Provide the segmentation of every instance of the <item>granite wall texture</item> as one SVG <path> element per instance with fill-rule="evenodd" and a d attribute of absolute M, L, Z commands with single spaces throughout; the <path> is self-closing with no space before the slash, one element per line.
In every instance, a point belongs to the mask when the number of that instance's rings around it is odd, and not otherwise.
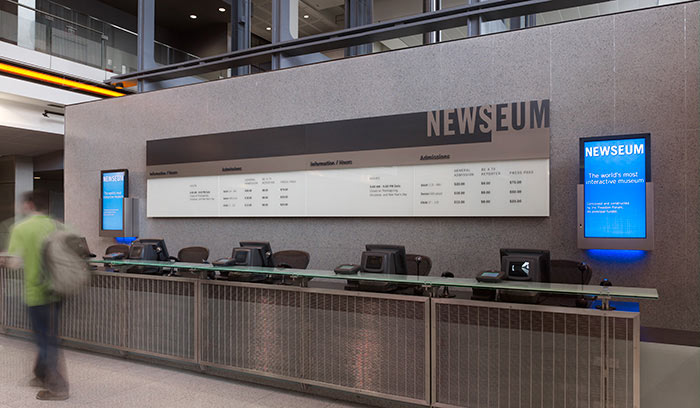
<path fill-rule="evenodd" d="M 642 303 L 642 325 L 700 331 L 700 207 L 699 40 L 700 1 L 536 28 L 200 84 L 68 107 L 66 117 L 65 160 L 66 221 L 86 234 L 94 252 L 101 253 L 111 242 L 98 236 L 99 169 L 129 168 L 131 196 L 146 197 L 145 168 L 146 140 L 171 137 L 385 115 L 503 102 L 551 98 L 551 216 L 546 218 L 410 218 L 146 219 L 144 199 L 140 216 L 142 237 L 166 236 L 171 253 L 184 246 L 202 244 L 211 248 L 212 257 L 226 256 L 239 240 L 270 240 L 274 249 L 304 249 L 312 254 L 310 267 L 327 269 L 344 262 L 357 262 L 364 244 L 379 242 L 405 244 L 409 252 L 428 255 L 434 260 L 434 274 L 449 270 L 462 277 L 473 277 L 481 269 L 498 267 L 498 249 L 502 247 L 550 248 L 553 258 L 586 260 L 594 270 L 593 283 L 607 276 L 617 285 L 658 287 L 661 299 Z M 651 131 L 655 188 L 656 250 L 639 256 L 622 256 L 576 249 L 576 186 L 578 179 L 578 137 Z"/>

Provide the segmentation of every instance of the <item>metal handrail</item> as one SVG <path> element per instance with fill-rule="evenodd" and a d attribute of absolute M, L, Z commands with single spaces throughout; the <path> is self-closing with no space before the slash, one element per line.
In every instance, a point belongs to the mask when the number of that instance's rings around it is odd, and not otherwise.
<path fill-rule="evenodd" d="M 19 3 L 17 0 L 4 0 L 15 5 L 41 14 L 51 18 L 60 20 L 68 24 L 79 27 L 83 29 L 91 31 L 107 39 L 105 32 L 81 24 L 45 11 Z M 95 17 L 79 12 L 75 11 L 72 9 L 63 5 L 48 0 L 44 0 L 52 4 L 74 12 L 86 15 L 91 19 L 118 30 L 134 36 L 134 37 L 138 37 L 138 33 L 132 31 Z M 193 54 L 168 45 L 158 41 L 154 41 L 154 43 L 176 51 L 193 58 L 199 58 L 198 56 Z"/>
<path fill-rule="evenodd" d="M 104 35 L 104 33 L 98 30 L 96 30 L 90 27 L 85 26 L 81 24 L 70 20 L 29 6 L 22 4 L 15 0 L 5 0 L 6 2 L 11 3 L 23 8 L 45 15 L 53 19 L 57 19 L 69 24 L 94 32 L 101 35 Z M 64 6 L 58 5 L 60 6 L 65 8 Z"/>
<path fill-rule="evenodd" d="M 273 55 L 301 55 L 333 49 L 344 48 L 399 37 L 453 28 L 465 25 L 468 18 L 481 17 L 485 20 L 510 17 L 518 15 L 543 12 L 577 6 L 603 2 L 605 0 L 488 0 L 481 2 L 377 23 L 270 44 L 199 59 L 112 77 L 106 82 L 113 83 L 137 80 L 161 80 L 193 75 L 269 61 Z"/>

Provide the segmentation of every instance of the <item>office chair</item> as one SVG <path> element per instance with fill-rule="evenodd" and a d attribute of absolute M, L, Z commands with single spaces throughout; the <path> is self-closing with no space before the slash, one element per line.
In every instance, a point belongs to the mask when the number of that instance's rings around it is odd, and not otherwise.
<path fill-rule="evenodd" d="M 588 285 L 592 277 L 592 270 L 589 265 L 582 262 L 570 260 L 551 260 L 550 265 L 550 274 L 549 283 L 573 284 Z M 575 295 L 560 295 L 549 294 L 543 303 L 553 305 L 587 307 L 589 299 L 583 296 Z"/>
<path fill-rule="evenodd" d="M 407 275 L 428 276 L 432 268 L 432 261 L 430 257 L 424 255 L 414 254 L 406 254 L 406 263 Z M 425 289 L 422 287 L 413 285 L 407 286 L 401 285 L 398 290 L 398 293 L 407 294 L 421 295 L 425 294 Z"/>
<path fill-rule="evenodd" d="M 105 251 L 105 255 L 117 253 L 120 253 L 123 254 L 125 258 L 128 254 L 129 250 L 129 246 L 124 244 L 116 244 L 109 246 Z"/>
<path fill-rule="evenodd" d="M 310 261 L 310 254 L 307 252 L 299 250 L 284 250 L 276 252 L 272 255 L 272 262 L 275 267 L 283 268 L 302 269 L 306 269 Z M 287 276 L 273 276 L 268 279 L 268 283 L 278 283 L 290 285 L 297 283 Z M 312 278 L 305 278 L 306 282 Z"/>
<path fill-rule="evenodd" d="M 186 247 L 179 250 L 178 255 L 175 259 L 177 262 L 198 263 L 207 263 L 209 255 L 209 248 L 198 246 L 192 246 L 190 247 Z M 191 269 L 177 269 L 173 271 L 174 276 L 189 277 L 197 278 L 201 276 L 203 271 Z"/>
<path fill-rule="evenodd" d="M 280 267 L 298 269 L 306 269 L 310 261 L 310 256 L 308 252 L 297 250 L 282 250 L 274 253 L 272 257 L 273 265 L 276 267 Z"/>
<path fill-rule="evenodd" d="M 209 249 L 205 247 L 197 246 L 192 246 L 190 247 L 186 247 L 179 250 L 176 260 L 179 262 L 196 263 L 207 263 L 209 255 Z"/>
<path fill-rule="evenodd" d="M 412 275 L 425 276 L 429 275 L 432 267 L 432 261 L 430 257 L 424 255 L 412 254 L 406 254 L 406 266 L 408 275 Z"/>
<path fill-rule="evenodd" d="M 114 244 L 110 246 L 105 250 L 105 255 L 116 254 L 121 254 L 123 259 L 128 256 L 129 249 L 129 245 L 121 244 Z M 107 266 L 109 265 L 104 265 L 104 270 L 107 272 L 118 272 L 119 270 L 118 268 L 114 268 Z"/>

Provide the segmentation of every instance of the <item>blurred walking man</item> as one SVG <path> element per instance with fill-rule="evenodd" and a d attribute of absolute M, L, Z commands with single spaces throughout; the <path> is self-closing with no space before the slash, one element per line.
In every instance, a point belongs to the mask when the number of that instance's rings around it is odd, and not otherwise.
<path fill-rule="evenodd" d="M 56 228 L 56 224 L 46 213 L 47 208 L 35 192 L 28 192 L 23 196 L 22 213 L 26 218 L 14 226 L 11 233 L 8 252 L 17 257 L 12 261 L 18 268 L 23 261 L 25 298 L 38 350 L 37 360 L 34 369 L 35 378 L 31 380 L 30 385 L 43 388 L 35 397 L 41 400 L 64 400 L 68 398 L 68 383 L 59 370 L 59 353 L 57 341 L 58 319 L 60 308 L 60 298 L 50 293 L 42 268 L 42 246 L 45 240 Z"/>

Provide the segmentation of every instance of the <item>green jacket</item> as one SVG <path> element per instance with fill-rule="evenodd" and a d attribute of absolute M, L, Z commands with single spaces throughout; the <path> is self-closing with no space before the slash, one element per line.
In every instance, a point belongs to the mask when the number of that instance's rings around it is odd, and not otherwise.
<path fill-rule="evenodd" d="M 8 252 L 13 255 L 21 257 L 24 263 L 24 279 L 25 303 L 29 306 L 38 306 L 58 301 L 59 298 L 51 294 L 47 284 L 42 281 L 42 248 L 44 241 L 56 228 L 56 223 L 47 215 L 35 215 L 27 218 L 14 226 L 11 232 Z"/>

